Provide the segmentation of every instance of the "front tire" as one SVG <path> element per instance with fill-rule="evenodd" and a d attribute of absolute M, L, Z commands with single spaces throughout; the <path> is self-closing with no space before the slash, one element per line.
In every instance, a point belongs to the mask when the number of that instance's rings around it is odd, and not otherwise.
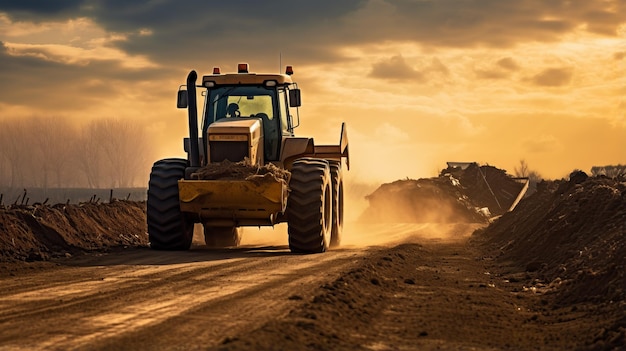
<path fill-rule="evenodd" d="M 150 176 L 147 201 L 147 221 L 149 241 L 151 249 L 166 250 L 186 250 L 190 248 L 193 236 L 193 225 L 186 215 L 180 211 L 179 199 L 178 180 L 184 178 L 185 169 L 188 163 L 183 159 L 164 159 L 154 163 Z"/>
<path fill-rule="evenodd" d="M 293 163 L 289 185 L 290 193 L 288 198 L 286 211 L 288 222 L 289 246 L 291 251 L 295 253 L 320 253 L 326 251 L 330 243 L 332 220 L 332 210 L 330 168 L 327 161 L 322 159 L 306 158 L 300 158 Z"/>

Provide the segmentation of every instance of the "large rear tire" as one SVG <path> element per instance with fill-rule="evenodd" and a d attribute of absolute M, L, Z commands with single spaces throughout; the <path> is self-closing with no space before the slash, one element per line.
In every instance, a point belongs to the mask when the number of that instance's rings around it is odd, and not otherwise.
<path fill-rule="evenodd" d="M 193 236 L 193 223 L 180 210 L 179 199 L 178 180 L 184 178 L 185 169 L 188 163 L 183 159 L 164 159 L 154 163 L 150 176 L 147 201 L 147 220 L 149 241 L 151 249 L 166 250 L 186 250 L 190 248 Z"/>
<path fill-rule="evenodd" d="M 291 251 L 297 253 L 320 253 L 326 251 L 330 243 L 332 220 L 332 195 L 330 175 L 330 168 L 326 159 L 302 158 L 294 162 L 291 171 L 291 176 L 289 184 L 290 192 L 287 203 L 286 213 L 288 222 L 289 246 Z"/>
<path fill-rule="evenodd" d="M 344 217 L 343 209 L 344 205 L 343 184 L 343 178 L 341 166 L 341 161 L 329 160 L 332 195 L 332 224 L 330 244 L 331 249 L 340 245 L 343 231 L 343 215 Z"/>
<path fill-rule="evenodd" d="M 235 227 L 213 227 L 205 226 L 204 229 L 205 242 L 207 246 L 215 248 L 232 247 L 239 247 L 241 240 L 241 228 Z"/>

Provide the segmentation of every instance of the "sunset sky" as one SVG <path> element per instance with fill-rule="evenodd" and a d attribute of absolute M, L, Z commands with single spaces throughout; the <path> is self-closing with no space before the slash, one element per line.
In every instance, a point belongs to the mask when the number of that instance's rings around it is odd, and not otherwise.
<path fill-rule="evenodd" d="M 216 65 L 224 72 L 234 72 L 238 62 L 247 62 L 254 73 L 284 72 L 284 64 L 294 66 L 294 78 L 302 90 L 301 125 L 295 132 L 301 136 L 314 136 L 317 143 L 338 143 L 341 121 L 347 122 L 351 156 L 350 177 L 356 180 L 388 182 L 396 179 L 434 176 L 449 161 L 476 161 L 512 171 L 522 158 L 545 178 L 565 178 L 574 168 L 586 171 L 597 165 L 626 164 L 626 0 L 458 0 L 184 1 L 68 0 L 64 1 L 0 0 L 0 120 L 29 117 L 70 118 L 78 124 L 101 118 L 114 117 L 140 121 L 152 135 L 158 158 L 183 155 L 182 139 L 187 133 L 186 111 L 176 109 L 176 92 L 191 68 L 208 75 Z"/>

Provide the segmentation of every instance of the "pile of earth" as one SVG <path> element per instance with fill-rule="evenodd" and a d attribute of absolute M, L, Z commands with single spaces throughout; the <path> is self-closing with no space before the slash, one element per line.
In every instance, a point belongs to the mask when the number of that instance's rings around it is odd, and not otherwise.
<path fill-rule="evenodd" d="M 427 178 L 398 180 L 394 182 L 381 185 L 376 191 L 365 197 L 370 204 L 361 217 L 361 221 L 388 222 L 424 222 L 447 223 L 464 222 L 475 223 L 486 222 L 491 218 L 507 212 L 516 201 L 519 193 L 526 185 L 518 179 L 507 174 L 505 170 L 486 165 L 480 166 L 475 163 L 470 163 L 460 167 L 450 166 L 440 172 L 439 177 Z"/>
<path fill-rule="evenodd" d="M 283 317 L 270 322 L 247 334 L 226 338 L 214 350 L 229 351 L 256 349 L 290 350 L 295 349 L 319 350 L 426 349 L 430 350 L 483 349 L 562 350 L 626 350 L 626 178 L 588 177 L 583 172 L 574 172 L 569 180 L 545 181 L 539 184 L 537 192 L 522 200 L 514 210 L 503 215 L 487 227 L 474 232 L 469 243 L 431 253 L 435 245 L 404 244 L 371 256 L 333 282 L 323 286 L 311 299 L 295 295 L 289 299 L 308 301 Z M 476 273 L 459 280 L 445 265 L 455 258 L 466 260 L 464 250 L 476 254 L 475 260 L 469 260 L 461 266 L 461 274 Z M 378 321 L 386 318 L 397 323 L 376 329 Z M 466 267 L 483 265 L 480 269 L 464 271 Z M 439 328 L 439 319 L 449 327 Z M 436 293 L 428 292 L 428 287 L 438 289 Z M 493 307 L 502 305 L 504 313 Z M 413 347 L 397 347 L 413 343 Z M 477 327 L 466 327 L 469 322 Z M 460 294 L 458 287 L 466 290 Z"/>
<path fill-rule="evenodd" d="M 144 202 L 122 201 L 115 200 L 109 203 L 56 204 L 51 206 L 45 205 L 0 207 L 0 262 L 27 261 L 39 261 L 62 256 L 69 256 L 84 252 L 101 251 L 116 247 L 147 246 L 148 242 Z"/>
<path fill-rule="evenodd" d="M 513 212 L 507 213 L 485 229 L 476 231 L 472 237 L 472 243 L 480 247 L 508 279 L 523 282 L 527 288 L 553 298 L 557 306 L 574 306 L 584 315 L 601 315 L 604 322 L 611 321 L 611 325 L 598 336 L 597 349 L 623 349 L 626 345 L 626 177 L 610 178 L 601 176 L 589 177 L 582 171 L 571 173 L 569 181 L 545 181 L 538 184 L 537 192 L 522 201 Z"/>
<path fill-rule="evenodd" d="M 263 165 L 253 165 L 247 157 L 243 160 L 238 162 L 232 162 L 227 159 L 221 162 L 209 164 L 199 169 L 195 172 L 191 174 L 191 179 L 202 180 L 246 180 L 258 182 L 265 180 L 278 181 L 288 183 L 290 176 L 290 172 L 285 169 L 280 168 L 271 163 Z"/>

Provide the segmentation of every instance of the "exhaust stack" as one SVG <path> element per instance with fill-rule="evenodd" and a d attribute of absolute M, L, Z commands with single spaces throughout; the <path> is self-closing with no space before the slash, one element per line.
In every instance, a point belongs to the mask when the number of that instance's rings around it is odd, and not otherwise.
<path fill-rule="evenodd" d="M 200 167 L 200 161 L 198 140 L 198 121 L 197 114 L 196 91 L 196 84 L 197 74 L 195 70 L 192 70 L 187 77 L 187 88 L 188 110 L 189 129 L 190 145 L 190 167 Z"/>

